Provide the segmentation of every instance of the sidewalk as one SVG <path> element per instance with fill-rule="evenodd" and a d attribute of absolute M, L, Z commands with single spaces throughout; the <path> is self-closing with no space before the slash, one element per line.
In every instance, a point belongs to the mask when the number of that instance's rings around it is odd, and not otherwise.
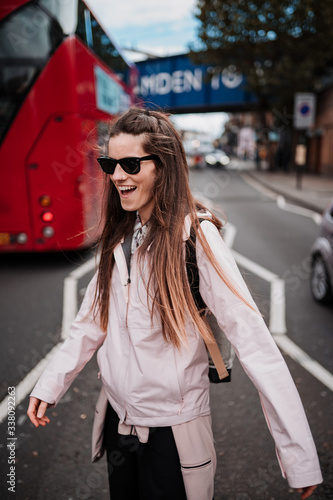
<path fill-rule="evenodd" d="M 297 183 L 296 172 L 287 173 L 252 170 L 245 170 L 249 176 L 266 187 L 283 196 L 292 203 L 302 206 L 321 214 L 333 197 L 333 178 L 329 177 L 304 173 L 301 179 L 301 187 L 297 189 Z"/>

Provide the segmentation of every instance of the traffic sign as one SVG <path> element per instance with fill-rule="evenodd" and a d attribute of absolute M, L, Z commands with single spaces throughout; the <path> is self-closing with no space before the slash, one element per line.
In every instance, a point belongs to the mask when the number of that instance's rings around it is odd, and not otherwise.
<path fill-rule="evenodd" d="M 294 128 L 298 130 L 305 130 L 310 128 L 314 126 L 315 118 L 316 98 L 315 94 L 311 93 L 296 93 L 294 100 Z"/>

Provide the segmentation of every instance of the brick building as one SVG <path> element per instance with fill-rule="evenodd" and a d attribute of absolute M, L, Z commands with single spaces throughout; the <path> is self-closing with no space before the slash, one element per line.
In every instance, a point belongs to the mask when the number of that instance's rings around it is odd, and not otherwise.
<path fill-rule="evenodd" d="M 309 132 L 308 153 L 308 171 L 320 174 L 333 176 L 333 86 L 331 82 L 331 85 L 317 94 L 317 105 L 316 120 L 314 129 Z"/>

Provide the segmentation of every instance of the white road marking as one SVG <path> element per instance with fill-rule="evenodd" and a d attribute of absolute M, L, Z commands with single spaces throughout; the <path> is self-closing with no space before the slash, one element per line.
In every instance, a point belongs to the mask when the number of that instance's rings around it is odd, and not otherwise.
<path fill-rule="evenodd" d="M 285 299 L 285 283 L 283 279 L 276 279 L 271 283 L 270 298 L 270 314 L 269 329 L 273 336 L 278 335 L 285 335 L 287 332 L 286 324 Z"/>
<path fill-rule="evenodd" d="M 77 296 L 77 284 L 78 280 L 86 274 L 93 270 L 98 264 L 98 258 L 93 257 L 88 261 L 84 263 L 76 269 L 70 273 L 68 277 L 65 278 L 64 282 L 63 305 L 63 315 L 62 322 L 61 339 L 63 340 L 67 338 L 69 334 L 69 330 L 70 326 L 75 318 L 78 309 Z"/>
<path fill-rule="evenodd" d="M 281 349 L 330 390 L 333 391 L 333 375 L 311 357 L 291 340 L 287 335 L 285 304 L 285 281 L 275 274 L 251 260 L 243 256 L 234 250 L 232 248 L 235 239 L 230 237 L 229 241 L 233 243 L 229 245 L 238 264 L 264 280 L 270 283 L 270 314 L 269 329 L 276 343 Z M 237 228 L 232 224 L 228 223 L 225 230 L 228 231 L 228 226 L 230 226 L 236 235 Z"/>
<path fill-rule="evenodd" d="M 265 281 L 270 282 L 270 314 L 269 329 L 272 335 L 282 335 L 286 333 L 285 314 L 285 284 L 284 280 L 280 279 L 279 276 L 253 261 L 245 257 L 234 250 L 232 250 L 233 254 L 238 265 L 242 266 Z"/>
<path fill-rule="evenodd" d="M 288 355 L 309 372 L 313 376 L 333 392 L 333 375 L 317 362 L 298 346 L 286 335 L 287 331 L 285 321 L 285 304 L 284 281 L 279 278 L 274 276 L 270 271 L 266 270 L 257 264 L 234 252 L 235 257 L 239 264 L 271 283 L 270 320 L 269 328 L 278 346 Z M 318 213 L 308 209 L 287 203 L 285 199 L 282 195 L 278 195 L 264 186 L 257 182 L 245 173 L 241 176 L 248 184 L 261 193 L 275 200 L 280 209 L 310 218 L 318 225 L 320 225 L 323 217 Z"/>
<path fill-rule="evenodd" d="M 321 215 L 311 210 L 295 205 L 286 202 L 285 198 L 281 195 L 278 195 L 277 200 L 277 204 L 280 209 L 299 215 L 307 217 L 312 219 L 318 225 L 320 225 L 322 219 Z"/>
<path fill-rule="evenodd" d="M 233 250 L 234 256 L 238 264 L 244 267 L 264 280 L 271 283 L 276 280 L 280 278 L 275 274 L 262 266 Z"/>
<path fill-rule="evenodd" d="M 313 216 L 312 217 L 315 223 L 319 226 L 321 224 L 322 220 L 322 215 L 321 215 L 318 213 L 313 213 Z"/>
<path fill-rule="evenodd" d="M 284 196 L 278 194 L 270 190 L 268 186 L 263 186 L 262 184 L 251 177 L 246 173 L 242 173 L 242 177 L 245 182 L 259 192 L 264 195 L 276 201 L 278 207 L 282 210 L 299 215 L 310 218 L 318 225 L 320 225 L 322 220 L 322 216 L 318 213 L 312 210 L 295 205 L 287 202 Z"/>
<path fill-rule="evenodd" d="M 69 276 L 77 280 L 81 278 L 86 274 L 91 271 L 97 268 L 99 261 L 99 257 L 97 256 L 92 258 L 86 262 L 84 263 L 76 269 L 71 272 Z"/>
<path fill-rule="evenodd" d="M 77 280 L 69 275 L 64 281 L 63 302 L 63 312 L 61 334 L 61 339 L 63 340 L 67 338 L 69 333 L 69 329 L 72 322 L 75 316 L 75 311 L 77 311 L 77 293 L 76 295 Z"/>
<path fill-rule="evenodd" d="M 274 339 L 278 346 L 285 352 L 293 359 L 310 373 L 318 380 L 333 392 L 333 375 L 327 370 L 314 360 L 305 352 L 300 348 L 285 335 L 281 336 L 274 336 Z"/>
<path fill-rule="evenodd" d="M 275 274 L 233 250 L 236 262 L 261 278 L 270 283 L 270 316 L 269 329 L 277 345 L 287 354 L 330 390 L 333 391 L 333 375 L 316 361 L 312 359 L 309 355 L 293 342 L 287 335 L 287 330 L 285 320 L 285 284 L 283 279 L 281 279 Z"/>
<path fill-rule="evenodd" d="M 267 187 L 258 182 L 251 177 L 245 172 L 244 171 L 241 175 L 242 179 L 249 185 L 262 194 L 276 201 L 278 196 L 275 192 L 272 191 Z"/>
<path fill-rule="evenodd" d="M 68 336 L 70 324 L 72 323 L 75 318 L 78 309 L 77 294 L 77 284 L 78 280 L 91 271 L 98 265 L 98 259 L 94 257 L 80 266 L 69 274 L 64 280 L 63 299 L 63 311 L 61 337 L 61 342 L 54 346 L 50 352 L 32 369 L 16 387 L 15 402 L 17 407 L 21 403 L 32 390 L 48 363 Z M 7 396 L 0 402 L 0 424 L 7 416 Z"/>

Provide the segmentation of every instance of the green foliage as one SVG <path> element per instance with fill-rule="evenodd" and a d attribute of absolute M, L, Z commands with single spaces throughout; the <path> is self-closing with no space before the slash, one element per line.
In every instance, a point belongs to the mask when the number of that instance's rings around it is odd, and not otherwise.
<path fill-rule="evenodd" d="M 332 66 L 333 56 L 333 0 L 198 0 L 196 17 L 200 22 L 198 32 L 199 41 L 195 49 L 194 57 L 222 68 L 232 64 L 247 77 L 248 89 L 256 93 L 264 107 L 268 108 L 272 104 L 291 107 L 294 93 L 305 91 L 310 92 L 315 90 L 319 75 L 323 74 L 327 68 Z"/>

